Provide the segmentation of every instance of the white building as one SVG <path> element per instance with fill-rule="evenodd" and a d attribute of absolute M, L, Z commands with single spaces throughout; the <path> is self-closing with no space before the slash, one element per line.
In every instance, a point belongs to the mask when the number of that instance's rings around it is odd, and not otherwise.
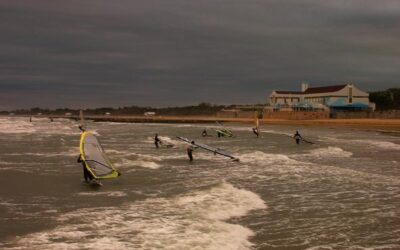
<path fill-rule="evenodd" d="M 148 116 L 146 117 L 150 116 L 154 116 L 157 114 L 154 112 L 146 112 L 145 111 L 144 116 Z"/>
<path fill-rule="evenodd" d="M 269 97 L 269 103 L 274 107 L 278 108 L 283 107 L 298 108 L 310 106 L 324 108 L 332 110 L 366 110 L 374 108 L 374 104 L 369 102 L 369 93 L 363 91 L 359 89 L 352 84 L 346 84 L 333 86 L 315 87 L 308 87 L 308 84 L 302 83 L 302 91 L 282 91 L 274 90 Z"/>

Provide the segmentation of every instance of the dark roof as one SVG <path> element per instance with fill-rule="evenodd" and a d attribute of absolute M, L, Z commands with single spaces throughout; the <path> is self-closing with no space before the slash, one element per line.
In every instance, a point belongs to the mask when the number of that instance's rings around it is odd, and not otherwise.
<path fill-rule="evenodd" d="M 319 87 L 311 87 L 307 89 L 307 90 L 303 92 L 299 91 L 274 91 L 278 94 L 308 94 L 325 93 L 336 92 L 342 89 L 348 85 L 346 84 L 342 85 L 329 86 Z"/>
<path fill-rule="evenodd" d="M 278 94 L 303 94 L 303 92 L 297 91 L 274 91 Z"/>
<path fill-rule="evenodd" d="M 302 93 L 306 94 L 323 93 L 332 92 L 336 92 L 342 89 L 348 85 L 346 84 L 342 85 L 331 86 L 319 87 L 309 88 L 304 92 Z"/>

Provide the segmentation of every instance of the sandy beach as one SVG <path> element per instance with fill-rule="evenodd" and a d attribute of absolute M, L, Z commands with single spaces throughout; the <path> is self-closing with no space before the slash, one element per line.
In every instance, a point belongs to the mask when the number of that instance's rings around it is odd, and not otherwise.
<path fill-rule="evenodd" d="M 309 120 L 294 120 L 272 119 L 261 119 L 260 121 L 262 125 L 269 125 L 267 124 L 275 125 L 298 126 L 303 126 L 346 127 L 357 128 L 365 130 L 381 130 L 384 132 L 400 132 L 400 119 L 331 119 Z M 222 122 L 243 123 L 254 123 L 254 119 L 250 118 L 226 118 L 211 116 L 155 116 L 151 117 L 141 116 L 122 116 L 86 115 L 84 118 L 100 122 L 120 122 L 143 123 L 213 123 L 216 121 Z M 78 117 L 54 116 L 50 116 L 54 118 L 61 118 L 78 119 Z"/>

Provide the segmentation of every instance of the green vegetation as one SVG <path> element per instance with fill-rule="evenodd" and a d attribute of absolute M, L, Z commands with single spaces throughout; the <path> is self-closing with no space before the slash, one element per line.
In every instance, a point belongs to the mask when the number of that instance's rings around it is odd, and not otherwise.
<path fill-rule="evenodd" d="M 201 103 L 195 106 L 173 107 L 161 108 L 143 107 L 135 106 L 114 108 L 110 107 L 105 107 L 93 109 L 85 109 L 84 111 L 85 115 L 103 115 L 109 113 L 112 115 L 142 115 L 146 112 L 154 112 L 158 115 L 177 116 L 200 115 L 215 115 L 219 111 L 224 108 L 229 109 L 234 108 L 235 105 L 226 106 L 222 105 L 213 105 L 209 103 Z M 40 113 L 44 115 L 64 115 L 68 113 L 75 115 L 79 115 L 79 110 L 69 109 L 67 108 L 50 110 L 52 109 L 43 109 L 37 107 L 30 109 L 21 109 L 9 112 L 4 111 L 0 112 L 0 114 L 6 114 L 13 113 L 16 115 L 36 115 Z"/>
<path fill-rule="evenodd" d="M 375 103 L 376 105 L 376 109 L 379 110 L 400 110 L 400 88 L 390 88 L 390 89 L 383 91 L 371 92 L 370 95 L 370 101 Z"/>

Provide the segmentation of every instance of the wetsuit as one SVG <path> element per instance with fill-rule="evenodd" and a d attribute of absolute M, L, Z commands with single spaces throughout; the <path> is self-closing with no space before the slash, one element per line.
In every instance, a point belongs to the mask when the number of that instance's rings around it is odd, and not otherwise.
<path fill-rule="evenodd" d="M 154 140 L 154 141 L 156 148 L 159 148 L 159 144 L 161 144 L 161 140 L 159 139 L 157 134 L 156 133 Z"/>
<path fill-rule="evenodd" d="M 193 161 L 193 147 L 192 146 L 188 146 L 187 151 L 188 156 L 190 161 Z"/>
<path fill-rule="evenodd" d="M 297 131 L 294 136 L 295 139 L 297 144 L 299 144 L 301 139 L 303 138 L 301 136 Z"/>
<path fill-rule="evenodd" d="M 83 169 L 83 173 L 85 181 L 88 182 L 93 179 L 95 178 L 92 175 L 87 169 L 84 162 L 81 157 L 81 155 L 79 155 L 77 162 L 80 163 L 82 163 Z"/>
<path fill-rule="evenodd" d="M 195 143 L 193 140 L 191 143 L 192 145 L 189 145 L 187 148 L 187 153 L 190 161 L 193 161 L 193 152 L 195 148 L 196 150 L 197 146 L 194 145 Z"/>

